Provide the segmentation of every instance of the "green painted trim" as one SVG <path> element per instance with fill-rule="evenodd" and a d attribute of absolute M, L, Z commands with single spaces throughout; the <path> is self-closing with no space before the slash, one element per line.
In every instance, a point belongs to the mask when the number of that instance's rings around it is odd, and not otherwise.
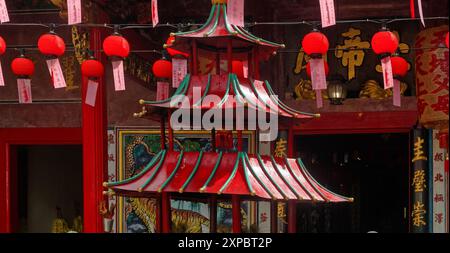
<path fill-rule="evenodd" d="M 186 187 L 187 189 L 187 187 L 197 172 L 199 167 L 200 167 L 201 161 L 203 157 L 203 151 L 201 151 L 199 155 L 198 159 L 194 168 L 192 172 L 187 180 L 180 189 L 180 192 L 183 192 Z"/>
<path fill-rule="evenodd" d="M 206 34 L 206 36 L 208 36 L 212 34 L 212 33 L 216 31 L 219 21 L 221 9 L 219 4 L 219 8 L 217 8 L 217 13 L 215 17 L 214 25 L 211 28 Z"/>
<path fill-rule="evenodd" d="M 236 29 L 241 35 L 245 35 L 245 36 L 254 40 L 266 43 L 272 46 L 279 47 L 284 47 L 282 46 L 284 45 L 273 42 L 257 37 L 246 30 L 238 26 L 234 25 L 232 25 L 234 29 Z"/>
<path fill-rule="evenodd" d="M 312 200 L 316 201 L 320 201 L 320 200 L 314 197 L 306 188 L 299 178 L 293 172 L 293 170 L 291 166 L 288 161 L 288 160 L 285 156 L 285 162 L 287 166 L 290 171 L 290 173 L 294 178 L 297 182 L 311 198 Z M 316 193 L 321 196 L 323 196 L 319 193 Z M 324 199 L 325 201 L 325 198 Z"/>
<path fill-rule="evenodd" d="M 298 200 L 303 200 L 303 196 L 302 198 L 300 195 L 295 189 L 284 176 L 281 172 L 280 169 L 276 163 L 273 156 L 271 156 L 271 160 L 272 164 L 278 173 L 278 174 L 293 193 L 297 196 Z"/>
<path fill-rule="evenodd" d="M 224 16 L 224 21 L 226 29 L 231 35 L 234 35 L 238 33 L 236 31 L 232 31 L 232 30 L 229 23 L 227 15 L 227 9 L 226 5 L 223 5 L 222 8 L 223 8 Z"/>
<path fill-rule="evenodd" d="M 240 89 L 240 85 L 237 76 L 234 74 L 232 74 L 232 84 L 233 90 L 237 99 L 241 103 L 244 105 L 248 102 L 246 98 L 243 94 L 242 90 Z M 252 103 L 251 103 L 252 105 L 254 104 Z M 238 85 L 239 84 L 239 87 Z"/>
<path fill-rule="evenodd" d="M 316 117 L 317 115 L 318 114 L 304 112 L 298 111 L 292 108 L 291 108 L 285 104 L 277 97 L 276 96 L 277 100 L 276 98 L 277 105 L 278 105 L 283 109 L 287 111 L 289 111 L 295 114 L 299 114 Z M 274 92 L 272 88 L 271 87 L 270 83 L 266 80 L 265 82 L 267 87 L 269 91 L 269 95 L 277 96 Z"/>
<path fill-rule="evenodd" d="M 166 152 L 163 150 L 161 150 L 149 163 L 141 172 L 134 176 L 125 180 L 119 181 L 120 182 L 115 182 L 107 183 L 106 187 L 111 187 L 125 184 L 135 180 L 139 178 L 145 174 L 149 169 L 153 167 L 156 162 L 160 157 L 163 152 Z"/>
<path fill-rule="evenodd" d="M 205 97 L 208 95 L 211 84 L 212 76 L 211 74 L 208 74 L 208 82 L 203 95 L 202 95 L 201 99 L 194 104 L 194 106 L 201 106 Z"/>
<path fill-rule="evenodd" d="M 232 74 L 229 74 L 227 82 L 227 86 L 225 94 L 221 101 L 217 106 L 219 108 L 223 106 L 226 102 L 228 99 L 230 91 L 231 84 Z"/>
<path fill-rule="evenodd" d="M 346 197 L 331 191 L 319 183 L 309 172 L 306 168 L 306 167 L 300 158 L 298 158 L 297 161 L 302 168 L 314 182 L 327 192 L 331 194 L 344 199 L 350 202 L 354 201 L 351 199 L 353 198 Z"/>
<path fill-rule="evenodd" d="M 186 95 L 186 93 L 188 89 L 191 75 L 189 74 L 188 73 L 174 94 L 170 97 L 164 100 L 158 101 L 145 101 L 142 103 L 149 105 L 161 104 L 166 103 L 170 103 L 173 97 L 177 96 L 178 95 Z"/>
<path fill-rule="evenodd" d="M 148 186 L 148 185 L 154 178 L 159 171 L 165 159 L 166 154 L 167 154 L 166 150 L 164 150 L 163 156 L 160 160 L 157 166 L 151 176 L 147 180 L 138 190 L 139 191 L 141 191 Z"/>
<path fill-rule="evenodd" d="M 247 184 L 247 186 L 252 196 L 253 196 L 257 193 L 255 193 L 249 179 L 247 170 L 246 169 L 244 155 L 242 154 L 240 159 L 242 160 L 243 167 L 245 179 Z"/>
<path fill-rule="evenodd" d="M 274 108 L 258 97 L 257 97 L 259 101 L 261 101 L 266 107 L 267 108 L 272 109 L 269 111 L 278 111 L 278 115 L 280 115 L 280 110 L 275 110 L 275 108 Z M 255 86 L 253 80 L 248 79 L 251 85 L 251 89 L 252 87 L 253 91 L 255 94 L 256 96 L 258 93 L 258 91 L 257 91 Z M 269 98 L 270 100 L 270 96 L 269 94 Z"/>
<path fill-rule="evenodd" d="M 218 193 L 218 194 L 222 194 L 223 192 L 228 186 L 234 178 L 236 175 L 239 167 L 240 159 L 241 155 L 242 155 L 240 151 L 237 156 L 236 162 L 234 167 L 232 173 L 225 183 L 221 188 Z"/>
<path fill-rule="evenodd" d="M 257 158 L 260 165 L 263 169 L 266 175 L 269 179 L 274 185 L 277 189 L 283 196 L 285 199 L 289 199 L 286 194 L 281 188 L 275 181 L 271 176 L 264 164 L 260 155 L 261 154 L 257 154 Z"/>
<path fill-rule="evenodd" d="M 299 159 L 296 159 L 297 163 L 300 167 L 301 170 L 305 173 L 306 173 L 305 178 L 309 183 L 315 190 L 324 200 L 326 202 L 330 202 L 321 192 L 311 181 L 306 170 L 305 169 L 303 162 Z"/>
<path fill-rule="evenodd" d="M 190 31 L 185 32 L 181 32 L 175 33 L 175 37 L 176 36 L 186 35 L 199 32 L 207 27 L 210 23 L 215 14 L 217 6 L 216 4 L 213 4 L 211 9 L 210 14 L 206 22 L 200 28 Z"/>
<path fill-rule="evenodd" d="M 249 159 L 248 154 L 244 153 L 244 157 L 248 166 L 247 166 L 250 170 L 250 171 L 254 177 L 264 189 L 271 197 L 273 199 L 275 199 L 275 197 L 265 184 L 260 179 L 256 174 L 251 166 Z"/>
<path fill-rule="evenodd" d="M 202 191 L 207 187 L 214 177 L 221 162 L 223 156 L 223 152 L 220 152 L 215 166 L 212 172 L 211 173 L 210 177 L 208 179 L 200 190 L 201 191 Z"/>
<path fill-rule="evenodd" d="M 184 156 L 184 151 L 181 151 L 178 161 L 174 169 L 171 174 L 167 179 L 161 186 L 158 191 L 159 192 L 161 192 L 170 182 L 176 174 L 177 173 L 179 169 Z"/>

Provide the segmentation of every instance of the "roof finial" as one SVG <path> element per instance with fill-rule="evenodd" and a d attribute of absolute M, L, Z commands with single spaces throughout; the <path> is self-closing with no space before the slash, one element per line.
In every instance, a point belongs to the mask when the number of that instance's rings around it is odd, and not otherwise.
<path fill-rule="evenodd" d="M 214 5 L 215 4 L 227 4 L 227 0 L 212 0 L 212 4 Z"/>

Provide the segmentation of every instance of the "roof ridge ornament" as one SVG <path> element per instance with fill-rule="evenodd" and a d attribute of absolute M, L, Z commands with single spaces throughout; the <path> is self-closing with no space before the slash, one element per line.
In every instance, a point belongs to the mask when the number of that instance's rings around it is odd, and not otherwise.
<path fill-rule="evenodd" d="M 227 1 L 229 0 L 212 0 L 212 4 L 227 4 Z"/>

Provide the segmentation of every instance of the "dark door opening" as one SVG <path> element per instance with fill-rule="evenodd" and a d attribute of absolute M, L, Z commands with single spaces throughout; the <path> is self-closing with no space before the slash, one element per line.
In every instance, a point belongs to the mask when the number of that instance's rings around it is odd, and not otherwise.
<path fill-rule="evenodd" d="M 351 204 L 298 204 L 298 232 L 324 232 L 339 233 L 343 232 L 366 233 L 374 231 L 382 233 L 408 233 L 409 173 L 409 134 L 359 134 L 357 135 L 332 135 L 296 136 L 295 143 L 298 157 L 302 158 L 307 168 L 316 179 L 329 189 L 339 194 L 354 198 L 355 202 Z"/>
<path fill-rule="evenodd" d="M 17 158 L 17 204 L 18 220 L 15 232 L 26 233 L 43 233 L 76 231 L 82 229 L 83 191 L 82 162 L 82 145 L 65 145 L 63 146 L 19 146 L 15 147 Z"/>

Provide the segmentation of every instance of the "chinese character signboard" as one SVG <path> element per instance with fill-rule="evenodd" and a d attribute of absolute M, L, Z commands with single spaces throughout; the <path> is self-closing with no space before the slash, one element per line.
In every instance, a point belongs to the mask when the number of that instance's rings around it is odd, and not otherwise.
<path fill-rule="evenodd" d="M 448 197 L 446 192 L 445 171 L 445 162 L 446 150 L 440 148 L 439 141 L 439 136 L 438 131 L 433 131 L 433 152 L 431 157 L 433 160 L 433 178 L 432 176 L 433 183 L 433 190 L 432 194 L 433 202 L 433 233 L 446 233 L 446 222 L 447 224 L 446 209 L 447 202 Z"/>
<path fill-rule="evenodd" d="M 427 233 L 429 225 L 428 222 L 429 213 L 428 202 L 429 183 L 428 176 L 429 175 L 428 168 L 428 147 L 427 143 L 428 139 L 426 130 L 422 129 L 414 129 L 413 134 L 412 159 L 412 165 L 410 187 L 411 195 L 412 199 L 411 204 L 411 210 L 410 231 L 414 233 Z"/>

